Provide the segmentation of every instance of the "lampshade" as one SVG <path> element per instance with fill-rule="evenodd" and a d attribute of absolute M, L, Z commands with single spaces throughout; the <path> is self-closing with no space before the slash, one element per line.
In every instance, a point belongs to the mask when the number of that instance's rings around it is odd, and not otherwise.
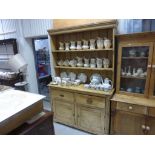
<path fill-rule="evenodd" d="M 23 71 L 25 68 L 26 70 L 27 64 L 21 55 L 22 54 L 18 54 L 14 55 L 14 56 L 10 58 L 8 62 L 13 72 L 14 71 Z"/>

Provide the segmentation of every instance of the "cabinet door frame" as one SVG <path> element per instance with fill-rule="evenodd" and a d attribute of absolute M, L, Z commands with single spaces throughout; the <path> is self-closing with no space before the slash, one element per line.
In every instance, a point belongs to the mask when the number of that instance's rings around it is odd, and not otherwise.
<path fill-rule="evenodd" d="M 145 125 L 146 116 L 141 114 L 126 112 L 127 111 L 118 110 L 116 109 L 114 114 L 112 114 L 113 116 L 112 117 L 112 121 L 111 119 L 112 123 L 111 126 L 112 126 L 111 130 L 111 134 L 117 134 L 117 130 L 116 132 L 117 128 L 116 126 L 120 126 L 120 124 L 116 125 L 118 124 L 116 124 L 118 120 L 117 121 L 117 116 L 116 115 L 120 113 L 126 115 L 130 115 L 134 117 L 138 117 L 144 120 L 142 121 L 145 122 L 141 125 Z M 144 135 L 145 133 L 145 128 L 143 132 L 142 128 L 138 135 Z M 127 134 L 121 133 L 124 135 L 128 135 L 128 133 L 125 133 Z M 137 135 L 135 134 L 134 134 L 132 135 Z"/>
<path fill-rule="evenodd" d="M 79 128 L 86 131 L 97 134 L 105 134 L 105 122 L 106 124 L 104 117 L 105 119 L 105 109 L 95 108 L 90 107 L 82 104 L 78 104 L 77 107 L 77 124 L 78 128 Z M 80 114 L 80 110 L 82 106 L 83 107 L 87 109 L 89 112 L 89 110 L 94 111 L 100 111 L 101 113 L 101 124 L 102 130 L 98 132 L 97 131 L 93 131 L 80 126 L 80 123 L 79 122 L 81 118 Z"/>
<path fill-rule="evenodd" d="M 149 97 L 155 99 L 154 90 L 155 92 L 155 42 L 154 44 L 154 49 L 153 53 L 152 62 L 151 75 L 150 82 L 149 93 Z"/>
<path fill-rule="evenodd" d="M 55 122 L 61 122 L 61 123 L 69 125 L 74 126 L 76 125 L 75 118 L 75 104 L 64 100 L 57 99 L 53 99 L 52 102 L 53 102 L 52 105 L 53 105 L 54 119 Z M 73 106 L 73 111 L 72 115 L 73 119 L 73 123 L 69 123 L 65 121 L 60 119 L 60 118 L 57 117 L 56 112 L 56 104 L 60 104 L 55 102 L 63 102 L 64 106 L 66 103 L 64 102 L 66 102 Z"/>
<path fill-rule="evenodd" d="M 148 90 L 149 92 L 149 84 L 151 73 L 151 67 L 148 66 L 151 66 L 152 62 L 153 48 L 153 43 L 151 42 L 137 42 L 139 43 L 133 42 L 127 42 L 125 43 L 121 43 L 119 44 L 118 53 L 118 60 L 117 65 L 118 63 L 117 70 L 117 83 L 116 92 L 119 93 L 133 96 L 137 96 L 141 97 L 143 96 L 148 97 L 149 93 Z M 122 48 L 125 47 L 132 47 L 134 46 L 148 46 L 149 48 L 148 64 L 147 69 L 147 74 L 145 88 L 144 94 L 133 93 L 129 93 L 124 91 L 120 91 L 121 74 L 121 70 L 122 58 Z"/>

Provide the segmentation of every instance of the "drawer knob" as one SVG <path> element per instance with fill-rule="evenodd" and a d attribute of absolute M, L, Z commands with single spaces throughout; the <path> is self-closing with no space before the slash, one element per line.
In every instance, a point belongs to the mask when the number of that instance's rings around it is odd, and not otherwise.
<path fill-rule="evenodd" d="M 129 106 L 129 110 L 132 110 L 134 108 L 131 106 Z"/>
<path fill-rule="evenodd" d="M 65 96 L 61 94 L 60 97 L 64 97 Z"/>
<path fill-rule="evenodd" d="M 141 126 L 144 131 L 146 129 L 145 125 L 143 125 Z"/>
<path fill-rule="evenodd" d="M 148 130 L 149 132 L 150 128 L 149 126 L 148 126 L 146 126 L 146 130 Z"/>

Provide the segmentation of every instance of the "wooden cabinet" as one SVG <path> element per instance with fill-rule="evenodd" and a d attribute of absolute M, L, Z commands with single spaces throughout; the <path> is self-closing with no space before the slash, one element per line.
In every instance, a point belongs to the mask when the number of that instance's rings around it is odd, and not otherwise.
<path fill-rule="evenodd" d="M 104 134 L 105 133 L 104 128 L 105 119 L 104 121 L 105 114 L 105 110 L 104 109 L 100 109 L 88 107 L 80 104 L 79 103 L 78 108 L 77 124 L 79 128 L 85 130 L 89 132 L 101 134 Z"/>
<path fill-rule="evenodd" d="M 92 75 L 96 74 L 100 74 L 103 79 L 106 78 L 110 79 L 115 86 L 115 79 L 114 75 L 115 71 L 115 36 L 116 20 L 111 20 L 106 22 L 100 23 L 90 24 L 71 27 L 60 29 L 53 29 L 48 31 L 50 38 L 52 51 L 52 55 L 53 63 L 52 68 L 54 68 L 54 76 L 63 78 L 61 74 L 65 72 L 66 77 L 70 77 L 71 73 L 76 75 L 76 80 L 83 72 L 87 78 L 84 83 L 82 79 L 80 85 L 75 85 L 75 79 L 70 81 L 70 83 L 65 85 L 63 82 L 59 85 L 50 84 L 52 101 L 54 116 L 54 120 L 86 131 L 97 134 L 105 134 L 109 133 L 109 116 L 110 99 L 113 95 L 114 89 L 107 91 L 100 90 L 92 89 L 85 88 L 83 84 L 90 84 Z M 110 40 L 111 46 L 107 48 L 104 46 L 100 48 L 97 45 L 97 41 L 100 37 L 102 41 L 106 38 Z M 74 65 L 70 63 L 66 65 L 66 62 L 70 62 L 72 60 L 78 62 L 79 59 L 83 61 Z M 90 41 L 91 39 L 95 40 L 95 44 L 93 48 L 90 47 Z M 96 61 L 99 60 L 96 58 L 101 58 L 101 66 L 97 65 Z M 90 60 L 95 60 L 95 66 L 91 67 Z M 70 45 L 72 41 L 76 44 L 74 48 Z M 89 44 L 89 46 L 83 44 L 85 39 Z M 80 40 L 80 50 L 77 45 L 77 44 Z M 69 44 L 69 48 L 65 48 L 67 44 Z M 84 61 L 84 58 L 88 60 L 88 63 Z M 64 46 L 60 48 L 60 44 L 63 44 Z M 111 62 L 108 66 L 106 62 Z M 102 83 L 102 80 L 99 82 Z M 64 63 L 57 63 L 62 62 Z M 94 64 L 94 62 L 91 63 Z"/>
<path fill-rule="evenodd" d="M 74 104 L 66 101 L 64 100 L 55 100 L 57 99 L 53 100 L 54 119 L 59 120 L 57 121 L 62 122 L 68 125 L 74 125 L 75 123 L 74 114 L 75 116 L 74 108 Z"/>
<path fill-rule="evenodd" d="M 151 134 L 155 135 L 155 106 L 150 108 L 150 107 L 145 106 L 141 105 L 134 105 L 130 103 L 128 103 L 117 101 L 115 100 L 119 100 L 119 97 L 118 99 L 117 96 L 114 99 L 115 101 L 112 101 L 111 112 L 111 134 L 116 134 L 123 135 L 121 134 L 128 135 L 134 135 Z M 153 99 L 151 103 L 152 105 L 154 104 Z M 130 108 L 127 108 L 128 107 Z"/>
<path fill-rule="evenodd" d="M 95 96 L 79 91 L 77 91 L 74 86 L 74 89 L 69 88 L 65 91 L 61 89 L 63 88 L 58 88 L 58 86 L 54 86 L 50 85 L 50 90 L 52 101 L 52 107 L 54 114 L 54 121 L 62 123 L 88 132 L 96 134 L 108 134 L 109 132 L 109 117 L 110 105 L 108 97 L 104 96 Z"/>
<path fill-rule="evenodd" d="M 117 76 L 117 80 L 116 93 L 112 99 L 112 105 L 111 118 L 111 133 L 114 134 L 155 134 L 154 126 L 155 126 L 155 79 L 155 33 L 146 32 L 144 33 L 140 33 L 121 35 L 117 35 L 118 47 L 118 59 Z"/>

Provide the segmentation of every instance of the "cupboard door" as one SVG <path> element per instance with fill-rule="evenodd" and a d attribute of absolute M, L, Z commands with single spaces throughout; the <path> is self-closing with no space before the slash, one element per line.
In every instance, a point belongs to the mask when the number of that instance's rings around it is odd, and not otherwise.
<path fill-rule="evenodd" d="M 74 111 L 74 104 L 72 103 L 61 100 L 53 100 L 54 116 L 55 121 L 61 122 L 68 125 L 74 125 L 75 123 L 75 119 L 74 114 L 75 116 Z"/>
<path fill-rule="evenodd" d="M 146 122 L 146 134 L 153 135 L 155 135 L 155 117 L 147 117 Z"/>
<path fill-rule="evenodd" d="M 145 126 L 145 116 L 143 115 L 137 114 L 121 111 L 117 110 L 112 118 L 112 134 L 123 135 L 140 135 L 144 134 Z"/>
<path fill-rule="evenodd" d="M 153 43 L 133 43 L 129 44 L 121 44 L 119 47 L 119 60 L 118 65 L 118 86 L 117 91 L 121 92 L 122 93 L 126 93 L 138 96 L 148 96 L 149 80 L 150 80 L 151 68 L 152 59 L 153 47 Z"/>
<path fill-rule="evenodd" d="M 91 132 L 97 134 L 104 134 L 104 119 L 105 113 L 103 108 L 102 110 L 98 109 L 90 108 L 82 105 L 78 105 L 78 117 L 77 115 L 78 121 L 78 127 L 89 132 Z"/>
<path fill-rule="evenodd" d="M 150 85 L 150 90 L 149 95 L 151 98 L 155 98 L 155 52 L 154 50 L 153 57 L 152 70 L 151 74 Z"/>

